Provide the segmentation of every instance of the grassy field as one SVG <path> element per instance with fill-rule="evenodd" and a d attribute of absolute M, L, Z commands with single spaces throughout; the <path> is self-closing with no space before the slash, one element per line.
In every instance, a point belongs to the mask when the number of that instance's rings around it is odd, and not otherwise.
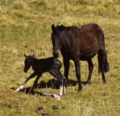
<path fill-rule="evenodd" d="M 120 25 L 120 1 L 118 0 L 78 0 L 13 0 L 1 0 L 0 3 L 0 116 L 35 116 L 44 114 L 52 116 L 120 116 L 120 75 L 119 73 L 120 69 L 119 65 L 120 65 Z M 46 92 L 59 94 L 58 84 L 57 80 L 48 73 L 43 74 L 39 81 L 38 86 L 35 90 L 36 94 L 32 95 L 27 93 L 31 86 L 33 85 L 34 79 L 33 79 L 26 85 L 24 90 L 14 94 L 14 90 L 19 87 L 32 72 L 31 68 L 26 75 L 23 71 L 24 65 L 24 52 L 28 55 L 34 54 L 36 58 L 46 58 L 52 56 L 51 27 L 52 24 L 58 25 L 62 24 L 66 26 L 70 26 L 72 25 L 80 27 L 83 25 L 89 23 L 96 23 L 103 29 L 105 36 L 106 49 L 108 56 L 108 60 L 110 67 L 110 71 L 106 75 L 107 85 L 102 84 L 102 76 L 98 74 L 98 67 L 97 56 L 93 58 L 94 65 L 94 69 L 92 77 L 92 83 L 89 87 L 82 84 L 84 90 L 80 93 L 77 92 L 78 88 L 77 80 L 75 74 L 75 69 L 74 64 L 71 60 L 70 65 L 70 72 L 69 74 L 70 86 L 67 87 L 67 94 L 64 96 L 62 96 L 60 101 L 58 101 L 53 98 L 49 96 L 42 96 L 38 93 L 42 92 Z M 82 82 L 85 82 L 87 80 L 88 72 L 88 66 L 86 62 L 81 62 L 81 70 Z M 59 108 L 55 110 L 52 106 L 59 105 Z M 62 63 L 62 58 L 61 54 L 59 58 Z M 45 110 L 39 110 L 41 106 Z M 61 71 L 64 72 L 63 65 Z"/>

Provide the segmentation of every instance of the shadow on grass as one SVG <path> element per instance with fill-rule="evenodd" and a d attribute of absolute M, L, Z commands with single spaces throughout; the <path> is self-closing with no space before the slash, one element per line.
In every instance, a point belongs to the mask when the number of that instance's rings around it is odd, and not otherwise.
<path fill-rule="evenodd" d="M 47 82 L 42 81 L 38 84 L 37 84 L 36 88 L 41 89 L 46 88 L 59 89 L 60 87 L 60 82 L 58 80 L 52 79 Z M 31 95 L 38 94 L 44 96 L 41 92 L 36 92 L 32 90 L 32 86 L 30 87 L 24 88 L 18 92 L 22 92 L 26 94 L 33 94 Z M 69 79 L 67 87 L 68 86 L 76 86 L 78 83 L 78 81 L 70 80 Z M 87 82 L 83 82 L 81 83 L 85 85 L 86 83 Z M 15 90 L 15 88 L 10 88 L 13 90 Z"/>

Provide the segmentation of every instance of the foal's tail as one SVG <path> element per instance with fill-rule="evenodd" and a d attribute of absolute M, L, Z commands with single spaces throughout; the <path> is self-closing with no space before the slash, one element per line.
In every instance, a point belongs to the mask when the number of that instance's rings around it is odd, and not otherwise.
<path fill-rule="evenodd" d="M 98 53 L 98 59 L 99 67 L 98 71 L 99 73 L 104 72 L 108 72 L 109 70 L 109 65 L 107 59 L 107 55 L 105 50 L 100 50 Z"/>

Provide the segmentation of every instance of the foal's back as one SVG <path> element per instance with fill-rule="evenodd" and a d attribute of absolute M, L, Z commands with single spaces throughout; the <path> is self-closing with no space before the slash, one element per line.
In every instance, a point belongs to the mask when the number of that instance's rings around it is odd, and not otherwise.
<path fill-rule="evenodd" d="M 53 65 L 54 61 L 54 57 L 49 57 L 51 58 L 41 59 L 36 59 L 36 60 L 33 65 L 32 67 L 35 72 L 39 73 L 43 73 L 49 71 Z"/>

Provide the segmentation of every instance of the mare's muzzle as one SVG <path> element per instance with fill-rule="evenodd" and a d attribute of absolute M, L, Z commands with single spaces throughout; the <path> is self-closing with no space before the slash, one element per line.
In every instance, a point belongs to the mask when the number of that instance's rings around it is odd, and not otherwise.
<path fill-rule="evenodd" d="M 24 69 L 24 72 L 27 73 L 27 71 L 28 70 Z"/>
<path fill-rule="evenodd" d="M 53 56 L 56 58 L 60 57 L 59 56 L 59 53 L 57 52 L 52 54 L 54 55 Z"/>

